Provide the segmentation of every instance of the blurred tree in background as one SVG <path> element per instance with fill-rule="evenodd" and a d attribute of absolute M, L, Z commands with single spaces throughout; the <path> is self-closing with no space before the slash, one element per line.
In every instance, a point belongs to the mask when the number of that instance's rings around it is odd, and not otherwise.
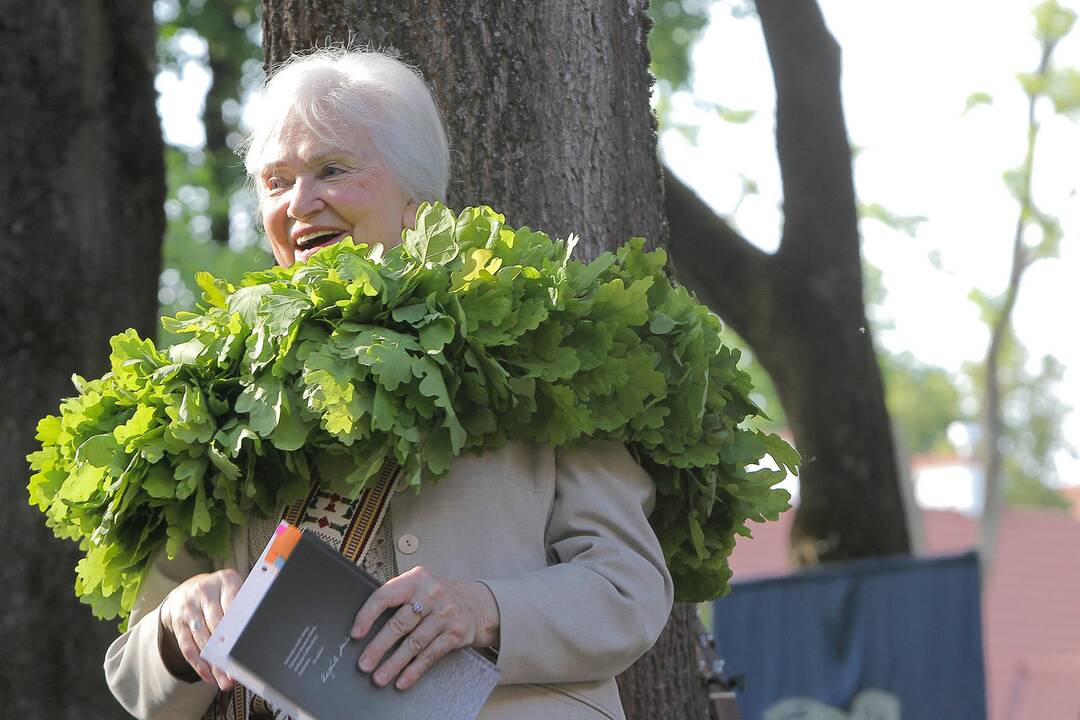
<path fill-rule="evenodd" d="M 828 30 L 816 1 L 778 2 L 723 3 L 737 17 L 756 17 L 765 41 L 777 96 L 775 134 L 783 195 L 780 247 L 769 253 L 749 241 L 734 220 L 743 199 L 759 191 L 753 178 L 742 176 L 740 196 L 729 213 L 717 213 L 669 171 L 665 175 L 666 213 L 671 232 L 670 247 L 678 275 L 754 350 L 753 355 L 769 373 L 783 403 L 795 443 L 804 458 L 800 480 L 800 501 L 792 527 L 792 552 L 799 562 L 811 563 L 909 551 L 909 531 L 883 385 L 865 305 L 857 211 L 852 175 L 852 157 L 840 97 L 840 48 Z M 658 24 L 651 37 L 659 83 L 655 102 L 662 121 L 670 118 L 668 100 L 689 86 L 692 64 L 683 60 L 713 7 L 672 0 L 651 7 Z M 728 123 L 746 123 L 756 112 L 694 99 L 696 106 Z M 693 142 L 695 129 L 675 126 Z M 718 72 L 739 72 L 736 67 L 722 67 Z"/>
<path fill-rule="evenodd" d="M 209 74 L 209 83 L 201 115 L 205 141 L 199 156 L 187 158 L 189 176 L 179 175 L 181 168 L 175 168 L 179 178 L 205 189 L 209 195 L 205 207 L 199 209 L 209 221 L 209 227 L 200 228 L 198 235 L 209 233 L 210 238 L 227 244 L 230 240 L 230 219 L 235 193 L 241 189 L 244 172 L 234 153 L 242 138 L 240 125 L 242 105 L 249 91 L 258 85 L 261 56 L 259 27 L 260 7 L 256 0 L 159 0 L 155 4 L 155 14 L 159 23 L 158 57 L 161 71 L 182 74 L 188 63 L 197 63 Z M 170 146 L 170 155 L 179 154 L 177 146 Z"/>
<path fill-rule="evenodd" d="M 890 414 L 904 443 L 906 451 L 912 455 L 931 453 L 947 453 L 953 450 L 947 436 L 948 425 L 963 417 L 960 407 L 960 392 L 950 374 L 943 369 L 922 363 L 909 352 L 892 353 L 884 351 L 879 353 L 879 359 L 886 382 L 886 399 Z"/>
<path fill-rule="evenodd" d="M 1012 319 L 1023 277 L 1034 263 L 1057 256 L 1063 234 L 1060 220 L 1042 210 L 1033 195 L 1037 142 L 1041 130 L 1040 107 L 1047 106 L 1055 113 L 1076 116 L 1080 108 L 1080 70 L 1056 67 L 1053 54 L 1062 40 L 1072 31 L 1078 15 L 1055 0 L 1045 0 L 1034 7 L 1035 37 L 1039 44 L 1039 63 L 1036 71 L 1017 75 L 1028 101 L 1026 147 L 1021 165 L 1004 173 L 1004 181 L 1018 205 L 1009 278 L 1005 289 L 995 297 L 973 290 L 971 298 L 978 305 L 991 336 L 985 359 L 974 375 L 982 382 L 980 455 L 984 466 L 985 504 L 980 543 L 984 572 L 992 564 L 1005 499 L 1042 502 L 1052 495 L 1038 487 L 1056 476 L 1050 451 L 1065 444 L 1060 431 L 1060 422 L 1067 408 L 1048 391 L 1061 376 L 1061 366 L 1051 357 L 1044 358 L 1039 372 L 1033 376 L 1025 371 L 1026 352 L 1020 347 L 1014 333 Z M 992 96 L 980 92 L 969 98 L 968 108 L 992 102 Z"/>
<path fill-rule="evenodd" d="M 1059 483 L 1053 455 L 1062 451 L 1076 454 L 1061 434 L 1062 421 L 1070 408 L 1057 397 L 1057 386 L 1062 376 L 1062 365 L 1051 356 L 1041 358 L 1039 372 L 1031 373 L 1028 353 L 1011 332 L 1002 341 L 998 386 L 1004 403 L 1002 448 L 1003 498 L 1006 504 L 1065 508 L 1068 504 L 1054 488 Z M 879 344 L 876 349 L 886 388 L 886 402 L 903 454 L 948 453 L 954 449 L 947 435 L 948 427 L 957 421 L 975 429 L 987 392 L 985 363 L 968 364 L 960 374 L 926 364 L 907 351 L 895 352 Z M 671 97 L 676 91 L 691 91 L 693 70 L 690 55 L 707 28 L 711 12 L 730 12 L 734 17 L 755 19 L 754 4 L 741 0 L 668 0 L 654 3 L 652 12 L 657 22 L 651 37 L 654 67 L 658 80 L 654 101 L 662 131 L 676 131 L 694 144 L 701 127 L 676 118 L 671 109 Z M 1042 80 L 1036 75 L 1020 76 L 1025 88 L 1048 98 L 1059 112 L 1071 112 L 1077 105 L 1077 70 L 1065 68 Z M 863 259 L 863 278 L 868 317 L 875 331 L 889 328 L 890 320 L 881 314 L 885 296 L 881 270 Z M 877 221 L 910 238 L 927 218 L 898 215 L 880 203 L 861 201 L 858 205 L 861 224 Z M 1036 19 L 1043 31 L 1067 32 L 1067 11 L 1056 2 L 1044 2 L 1036 7 Z M 739 208 L 745 196 L 758 193 L 758 182 L 742 173 L 746 169 L 729 167 L 721 170 L 741 178 L 742 193 L 721 217 L 737 230 Z M 732 109 L 694 99 L 696 104 L 730 123 L 743 123 L 761 109 Z M 786 422 L 771 383 L 761 383 L 762 401 L 777 426 Z M 989 328 L 999 315 L 1006 296 L 985 299 L 973 292 Z M 1055 235 L 1050 217 L 1026 211 L 1024 225 L 1033 225 Z M 742 340 L 735 338 L 747 357 L 749 370 L 758 381 L 768 376 Z M 1009 173 L 1007 180 L 1019 199 L 1023 195 L 1023 167 Z M 990 94 L 972 93 L 967 110 L 992 103 Z M 931 262 L 940 268 L 940 261 L 932 257 Z"/>
<path fill-rule="evenodd" d="M 157 51 L 161 74 L 181 79 L 188 73 L 203 72 L 210 78 L 201 114 L 204 142 L 195 146 L 168 144 L 166 150 L 168 195 L 165 206 L 167 221 L 159 295 L 162 315 L 194 307 L 194 272 L 207 269 L 233 281 L 246 271 L 266 266 L 272 262 L 254 227 L 255 201 L 245 184 L 245 172 L 236 150 L 243 138 L 242 110 L 251 92 L 262 85 L 260 30 L 261 7 L 258 0 L 155 0 L 154 13 L 159 27 Z M 163 343 L 175 340 L 159 327 L 158 337 Z"/>
<path fill-rule="evenodd" d="M 654 100 L 661 132 L 674 131 L 696 144 L 701 125 L 676 119 L 671 107 L 671 96 L 678 91 L 691 92 L 693 66 L 690 55 L 707 28 L 711 12 L 729 11 L 732 16 L 753 22 L 758 19 L 753 4 L 747 0 L 664 0 L 652 3 L 650 11 L 656 23 L 650 36 L 654 73 L 657 78 Z M 907 448 L 913 453 L 947 448 L 946 427 L 957 415 L 957 388 L 944 370 L 923 365 L 908 353 L 894 355 L 879 347 L 878 354 L 887 389 L 887 402 L 894 420 L 900 424 Z M 771 418 L 773 429 L 787 427 L 784 412 L 768 374 L 757 360 L 751 348 L 729 328 L 725 327 L 728 342 L 740 348 L 747 363 L 746 368 L 760 384 L 761 399 Z M 889 327 L 889 321 L 879 315 L 886 296 L 881 270 L 864 259 L 864 293 L 868 316 L 875 330 Z M 878 221 L 906 235 L 912 236 L 923 217 L 907 217 L 891 212 L 879 203 L 859 203 L 859 218 Z M 739 175 L 742 190 L 731 208 L 720 212 L 720 216 L 735 229 L 739 230 L 738 211 L 747 196 L 758 194 L 758 183 L 739 168 L 728 167 L 722 171 Z M 695 104 L 730 124 L 742 125 L 755 116 L 759 109 L 736 109 L 695 99 Z M 932 388 L 934 409 L 923 408 L 909 398 L 912 391 L 921 392 Z M 853 157 L 858 158 L 859 149 L 853 147 Z"/>
<path fill-rule="evenodd" d="M 1063 365 L 1052 356 L 1043 356 L 1037 364 L 1036 372 L 1030 372 L 1030 355 L 1009 330 L 999 352 L 997 377 L 998 391 L 1002 399 L 1000 448 L 1002 452 L 1001 479 L 1001 499 L 1006 506 L 1036 506 L 1069 509 L 1069 503 L 1054 488 L 1060 482 L 1054 456 L 1057 451 L 1076 452 L 1062 435 L 1063 420 L 1072 408 L 1060 399 L 1056 388 L 1063 375 Z M 975 392 L 986 391 L 986 363 L 970 363 L 965 366 L 965 373 Z"/>

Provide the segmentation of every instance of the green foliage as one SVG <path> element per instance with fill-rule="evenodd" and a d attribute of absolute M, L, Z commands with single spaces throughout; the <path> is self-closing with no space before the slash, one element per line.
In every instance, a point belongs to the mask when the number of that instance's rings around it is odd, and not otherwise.
<path fill-rule="evenodd" d="M 1055 71 L 1051 76 L 1045 90 L 1047 95 L 1052 100 L 1056 112 L 1063 114 L 1073 114 L 1080 109 L 1080 71 L 1074 68 L 1063 68 Z"/>
<path fill-rule="evenodd" d="M 1055 509 L 1066 511 L 1070 510 L 1071 504 L 1062 494 L 1046 485 L 1041 479 L 1031 477 L 1028 473 L 1016 473 L 1010 472 L 1011 458 L 1007 458 L 1006 463 L 1006 483 L 1004 491 L 1004 500 L 1007 505 L 1015 507 L 1035 507 Z"/>
<path fill-rule="evenodd" d="M 1010 329 L 1003 342 L 999 357 L 999 393 L 1002 398 L 1002 413 L 1003 485 L 1006 503 L 1018 505 L 1035 505 L 1064 508 L 1062 497 L 1053 488 L 1060 483 L 1055 456 L 1060 451 L 1076 457 L 1077 451 L 1065 438 L 1062 431 L 1065 418 L 1073 408 L 1062 400 L 1057 388 L 1063 377 L 1064 368 L 1060 362 L 1051 356 L 1041 358 L 1037 372 L 1029 372 L 1029 354 Z M 983 364 L 968 364 L 964 368 L 976 393 L 983 394 L 986 388 L 986 370 Z"/>
<path fill-rule="evenodd" d="M 155 3 L 155 16 L 158 22 L 159 45 L 158 50 L 159 61 L 164 68 L 175 69 L 191 58 L 183 48 L 173 42 L 179 34 L 189 30 L 208 40 L 211 46 L 210 51 L 215 59 L 262 59 L 258 53 L 261 6 L 257 0 L 158 0 Z"/>
<path fill-rule="evenodd" d="M 908 352 L 896 354 L 884 352 L 878 355 L 886 391 L 886 404 L 907 451 L 912 454 L 949 451 L 951 447 L 947 436 L 948 425 L 963 417 L 960 407 L 961 394 L 950 374 L 943 369 L 923 364 Z"/>
<path fill-rule="evenodd" d="M 1066 36 L 1074 26 L 1076 19 L 1076 13 L 1069 9 L 1064 7 L 1056 0 L 1045 0 L 1033 8 L 1032 13 L 1036 22 L 1036 35 L 1042 42 L 1055 42 Z"/>
<path fill-rule="evenodd" d="M 652 60 L 651 69 L 657 79 L 666 82 L 671 88 L 680 88 L 688 83 L 690 75 L 690 51 L 703 32 L 708 23 L 708 15 L 712 4 L 711 0 L 659 0 L 650 4 L 649 15 L 654 24 L 649 34 L 649 48 Z"/>
<path fill-rule="evenodd" d="M 1063 6 L 1056 0 L 1044 0 L 1032 10 L 1036 25 L 1035 35 L 1042 47 L 1043 61 L 1036 72 L 1018 74 L 1017 78 L 1025 93 L 1034 101 L 1044 97 L 1051 101 L 1056 112 L 1062 114 L 1074 114 L 1080 107 L 1080 70 L 1071 67 L 1059 68 L 1054 66 L 1051 58 L 1058 43 L 1073 30 L 1077 17 L 1075 12 Z"/>
<path fill-rule="evenodd" d="M 1024 91 L 1033 102 L 1044 97 L 1050 100 L 1059 114 L 1071 114 L 1080 108 L 1080 71 L 1074 68 L 1056 68 L 1051 59 L 1057 44 L 1072 31 L 1077 17 L 1075 12 L 1063 6 L 1056 0 L 1045 0 L 1034 7 L 1032 12 L 1036 26 L 1034 35 L 1042 47 L 1043 60 L 1037 72 L 1017 74 L 1017 79 Z M 1037 125 L 1031 132 L 1037 132 Z"/>
<path fill-rule="evenodd" d="M 772 486 L 797 469 L 798 455 L 777 436 L 741 425 L 761 414 L 753 402 L 751 377 L 737 368 L 739 353 L 720 344 L 720 321 L 665 275 L 665 251 L 645 252 L 639 237 L 586 265 L 570 258 L 576 240 L 554 241 L 525 227 L 514 231 L 490 208 L 467 209 L 457 216 L 438 204 L 420 206 L 415 230 L 406 231 L 403 243 L 387 251 L 345 241 L 322 250 L 307 263 L 249 273 L 237 285 L 201 272 L 202 309 L 162 319 L 168 331 L 189 339 L 162 351 L 130 330 L 112 338 L 111 371 L 96 380 L 74 379 L 79 393 L 37 424 L 41 449 L 31 454 L 30 497 L 58 536 L 77 540 L 86 556 L 78 565 L 77 593 L 102 617 L 128 614 L 152 553 L 163 545 L 171 556 L 186 542 L 214 557 L 225 557 L 230 527 L 254 509 L 266 514 L 300 496 L 313 478 L 354 497 L 372 480 L 385 457 L 395 457 L 415 488 L 445 474 L 454 455 L 502 446 L 511 438 L 571 446 L 588 437 L 624 441 L 657 483 L 657 505 L 651 517 L 682 600 L 704 600 L 724 593 L 730 573 L 727 563 L 736 535 L 748 535 L 747 522 L 774 519 L 788 506 L 789 494 Z M 768 454 L 781 470 L 755 467 Z"/>
<path fill-rule="evenodd" d="M 756 355 L 746 342 L 728 326 L 725 326 L 721 336 L 722 343 L 740 355 L 739 368 L 754 379 L 754 388 L 750 395 L 751 399 L 760 410 L 760 414 L 747 420 L 748 426 L 769 433 L 777 433 L 788 430 L 789 424 L 777 391 L 770 375 L 761 364 Z"/>
<path fill-rule="evenodd" d="M 905 216 L 893 212 L 878 203 L 860 203 L 857 209 L 860 218 L 877 220 L 887 226 L 910 237 L 914 237 L 920 225 L 928 220 L 922 215 L 910 216 Z"/>
<path fill-rule="evenodd" d="M 272 257 L 262 246 L 254 244 L 232 246 L 214 240 L 208 235 L 209 221 L 205 212 L 208 192 L 200 175 L 204 167 L 198 151 L 187 153 L 171 147 L 166 152 L 169 195 L 166 204 L 167 227 L 162 249 L 162 264 L 164 268 L 159 283 L 159 309 L 163 316 L 193 309 L 195 302 L 195 275 L 208 267 L 225 280 L 236 282 L 247 272 L 268 267 L 272 262 Z M 158 345 L 169 345 L 180 339 L 163 327 L 158 331 Z"/>
<path fill-rule="evenodd" d="M 700 124 L 675 122 L 671 112 L 671 97 L 674 92 L 688 89 L 692 75 L 691 52 L 705 30 L 714 4 L 713 0 L 665 0 L 649 4 L 649 14 L 653 21 L 653 27 L 649 34 L 651 61 L 650 69 L 657 80 L 653 98 L 656 112 L 662 129 L 678 131 L 692 144 L 697 144 Z M 721 104 L 695 99 L 696 104 L 707 112 L 713 113 L 724 122 L 741 125 L 747 123 L 757 115 L 755 110 L 731 108 Z M 743 17 L 755 14 L 750 2 L 736 2 L 730 10 L 735 17 Z"/>
<path fill-rule="evenodd" d="M 651 69 L 655 77 L 671 91 L 685 89 L 689 82 L 692 72 L 690 57 L 693 48 L 708 26 L 709 16 L 714 4 L 714 0 L 659 0 L 650 3 L 648 13 L 654 24 L 649 34 L 649 46 L 651 57 Z M 748 17 L 757 14 L 753 4 L 747 0 L 735 0 L 731 5 L 730 11 L 734 17 Z"/>
<path fill-rule="evenodd" d="M 992 105 L 993 103 L 993 97 L 986 92 L 978 91 L 969 95 L 965 103 L 963 114 L 965 114 L 978 107 Z"/>

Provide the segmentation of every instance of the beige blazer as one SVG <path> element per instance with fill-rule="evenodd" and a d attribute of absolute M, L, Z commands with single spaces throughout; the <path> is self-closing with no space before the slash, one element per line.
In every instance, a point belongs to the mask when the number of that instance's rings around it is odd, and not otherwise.
<path fill-rule="evenodd" d="M 514 443 L 480 457 L 459 456 L 445 479 L 416 493 L 407 490 L 394 494 L 390 506 L 399 572 L 421 564 L 440 576 L 480 580 L 492 590 L 500 610 L 499 666 L 504 674 L 479 717 L 483 720 L 623 719 L 615 677 L 654 644 L 670 613 L 674 589 L 657 539 L 646 519 L 656 497 L 653 482 L 620 443 L 592 442 L 585 449 L 573 452 L 536 444 Z M 170 561 L 161 556 L 150 568 L 133 611 L 129 629 L 108 648 L 104 664 L 107 683 L 121 704 L 138 718 L 201 718 L 217 689 L 176 678 L 163 665 L 158 648 L 158 606 L 168 592 L 187 577 L 230 565 L 245 574 L 255 558 L 249 557 L 246 529 L 234 532 L 232 558 L 216 566 L 203 556 L 185 552 Z"/>

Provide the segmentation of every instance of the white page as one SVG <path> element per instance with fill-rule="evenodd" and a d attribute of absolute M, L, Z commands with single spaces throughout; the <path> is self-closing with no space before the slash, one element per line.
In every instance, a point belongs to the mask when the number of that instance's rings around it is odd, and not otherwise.
<path fill-rule="evenodd" d="M 262 680 L 234 661 L 230 656 L 233 646 L 278 574 L 279 568 L 266 560 L 267 553 L 278 535 L 276 531 L 266 546 L 219 624 L 201 653 L 203 659 L 229 675 L 257 695 L 261 696 L 277 708 L 297 720 L 317 720 L 302 711 L 287 699 L 272 690 Z"/>

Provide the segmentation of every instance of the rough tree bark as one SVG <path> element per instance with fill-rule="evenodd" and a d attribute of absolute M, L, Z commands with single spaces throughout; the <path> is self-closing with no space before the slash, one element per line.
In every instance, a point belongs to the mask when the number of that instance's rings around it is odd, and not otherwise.
<path fill-rule="evenodd" d="M 227 244 L 230 239 L 230 212 L 232 196 L 241 184 L 245 172 L 228 140 L 230 134 L 239 130 L 236 118 L 227 117 L 226 108 L 228 103 L 241 101 L 243 94 L 243 67 L 247 59 L 259 57 L 259 48 L 248 39 L 245 30 L 235 19 L 239 14 L 253 21 L 258 0 L 216 0 L 208 4 L 203 0 L 184 0 L 179 22 L 187 22 L 207 40 L 210 84 L 207 90 L 202 117 L 206 139 L 204 150 L 208 176 L 210 231 L 213 240 Z"/>
<path fill-rule="evenodd" d="M 264 0 L 264 48 L 269 66 L 292 54 L 329 41 L 361 43 L 398 49 L 405 60 L 418 66 L 432 85 L 446 118 L 453 154 L 453 168 L 449 202 L 454 207 L 487 203 L 505 213 L 510 224 L 526 224 L 563 237 L 572 231 L 582 235 L 582 254 L 589 258 L 637 234 L 647 237 L 653 245 L 666 241 L 654 122 L 649 110 L 648 23 L 643 0 L 618 3 L 574 0 L 552 0 L 542 3 L 507 0 L 402 0 L 366 3 L 337 0 Z M 693 647 L 696 618 L 692 605 L 678 604 L 656 648 L 619 679 L 627 717 L 706 718 L 706 698 L 698 679 Z"/>
<path fill-rule="evenodd" d="M 209 55 L 209 63 L 212 79 L 206 97 L 203 118 L 206 140 L 204 151 L 207 157 L 213 191 L 210 203 L 211 239 L 228 244 L 230 237 L 230 200 L 234 188 L 243 173 L 235 154 L 228 144 L 227 139 L 231 129 L 224 119 L 224 105 L 228 100 L 237 98 L 240 78 L 240 68 L 232 59 L 224 56 L 224 49 L 211 44 Z"/>
<path fill-rule="evenodd" d="M 803 459 L 800 500 L 792 532 L 792 548 L 796 561 L 804 564 L 909 551 L 909 540 L 883 388 L 864 308 L 859 242 L 850 152 L 840 98 L 840 52 L 814 0 L 756 0 L 775 79 L 778 153 L 783 187 L 785 218 L 780 249 L 772 256 L 757 249 L 726 224 L 670 173 L 666 177 L 666 213 L 671 229 L 670 247 L 683 280 L 747 341 L 774 380 Z"/>
<path fill-rule="evenodd" d="M 161 135 L 155 107 L 155 29 L 150 4 L 141 0 L 26 0 L 5 5 L 0 22 L 0 79 L 6 119 L 0 138 L 0 225 L 5 237 L 5 259 L 0 265 L 0 393 L 5 411 L 0 415 L 0 494 L 0 546 L 8 550 L 0 569 L 0 627 L 5 662 L 0 663 L 0 704 L 3 717 L 45 720 L 120 717 L 124 714 L 105 688 L 101 666 L 106 645 L 116 631 L 115 624 L 97 622 L 73 595 L 74 567 L 78 554 L 73 544 L 54 540 L 38 511 L 28 506 L 26 486 L 30 472 L 24 456 L 33 449 L 36 420 L 55 410 L 61 397 L 73 395 L 71 373 L 98 377 L 107 367 L 109 336 L 131 325 L 146 335 L 153 332 L 162 235 L 164 188 Z"/>

